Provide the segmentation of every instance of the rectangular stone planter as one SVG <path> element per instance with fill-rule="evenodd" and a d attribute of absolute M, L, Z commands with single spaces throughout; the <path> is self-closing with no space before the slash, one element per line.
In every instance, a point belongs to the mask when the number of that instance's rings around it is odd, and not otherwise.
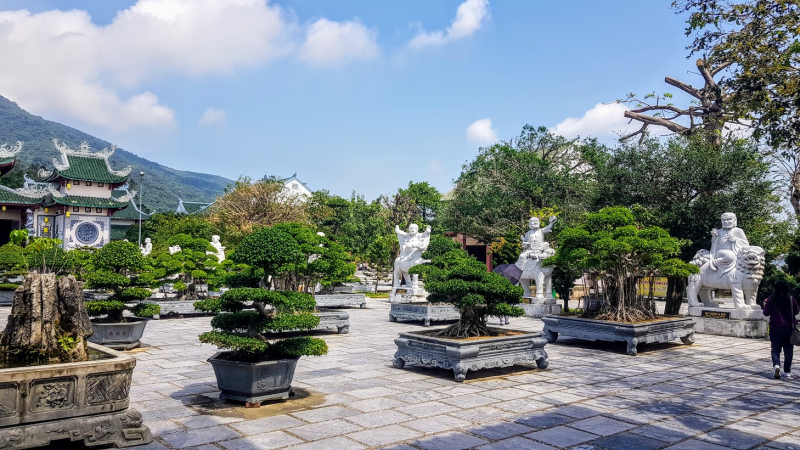
<path fill-rule="evenodd" d="M 627 353 L 633 356 L 637 355 L 637 345 L 641 343 L 664 343 L 679 339 L 685 344 L 690 345 L 695 341 L 694 334 L 695 319 L 688 317 L 677 317 L 667 320 L 636 324 L 605 321 L 575 317 L 549 315 L 542 318 L 544 325 L 543 333 L 548 342 L 554 343 L 559 335 L 568 336 L 591 341 L 616 341 L 627 342 Z"/>
<path fill-rule="evenodd" d="M 314 295 L 314 298 L 318 307 L 323 308 L 341 308 L 345 307 L 366 308 L 366 296 L 363 294 L 336 294 L 332 295 Z"/>
<path fill-rule="evenodd" d="M 431 336 L 429 331 L 402 332 L 395 340 L 398 349 L 394 356 L 394 367 L 403 368 L 408 363 L 453 370 L 456 381 L 464 381 L 467 372 L 488 368 L 497 368 L 508 367 L 518 364 L 529 364 L 535 362 L 539 370 L 548 367 L 547 354 L 544 349 L 547 342 L 541 333 L 533 333 L 520 331 L 518 335 L 491 337 L 483 339 L 459 340 Z M 496 329 L 500 332 L 515 331 L 517 330 Z"/>
<path fill-rule="evenodd" d="M 89 343 L 90 348 L 103 354 L 107 358 L 91 361 L 0 369 L 0 448 L 29 448 L 47 445 L 52 441 L 66 439 L 81 441 L 88 446 L 110 446 L 125 447 L 147 444 L 153 440 L 150 430 L 143 425 L 141 414 L 128 406 L 132 372 L 136 364 L 135 358 L 93 343 Z"/>
<path fill-rule="evenodd" d="M 285 359 L 273 361 L 253 362 L 243 362 L 220 359 L 221 355 L 231 352 L 218 352 L 208 359 L 214 369 L 221 399 L 245 402 L 248 406 L 257 405 L 264 401 L 275 399 L 287 399 L 292 393 L 291 384 L 299 357 Z"/>
<path fill-rule="evenodd" d="M 90 336 L 89 341 L 117 350 L 129 350 L 140 346 L 143 333 L 148 319 L 135 317 L 126 317 L 127 322 L 121 323 L 105 323 L 91 322 L 95 332 Z"/>
<path fill-rule="evenodd" d="M 452 305 L 435 305 L 426 303 L 392 303 L 390 307 L 389 319 L 392 323 L 401 320 L 423 321 L 424 326 L 430 326 L 431 322 L 458 320 L 460 317 L 459 309 Z"/>
<path fill-rule="evenodd" d="M 155 319 L 176 317 L 177 318 L 189 315 L 207 315 L 208 313 L 196 310 L 193 304 L 198 301 L 198 299 L 186 300 L 156 300 L 150 299 L 141 301 L 144 303 L 158 304 L 161 308 L 160 314 L 153 317 Z"/>

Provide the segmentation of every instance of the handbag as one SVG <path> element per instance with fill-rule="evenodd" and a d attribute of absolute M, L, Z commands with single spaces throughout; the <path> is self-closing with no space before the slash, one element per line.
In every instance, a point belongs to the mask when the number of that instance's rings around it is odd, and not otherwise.
<path fill-rule="evenodd" d="M 790 337 L 790 343 L 794 345 L 800 345 L 800 329 L 798 329 L 798 326 L 794 326 Z"/>

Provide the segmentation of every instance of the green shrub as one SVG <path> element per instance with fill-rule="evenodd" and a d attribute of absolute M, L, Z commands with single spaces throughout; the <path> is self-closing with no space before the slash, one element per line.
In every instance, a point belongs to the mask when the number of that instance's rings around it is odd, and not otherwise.
<path fill-rule="evenodd" d="M 374 293 L 370 292 L 371 293 L 365 293 L 364 295 L 369 298 L 381 299 L 385 298 L 389 298 L 389 293 L 383 292 L 378 293 Z"/>
<path fill-rule="evenodd" d="M 15 291 L 19 286 L 18 284 L 6 283 L 2 283 L 4 284 L 0 284 L 0 291 Z"/>
<path fill-rule="evenodd" d="M 178 281 L 173 284 L 173 289 L 179 292 L 181 292 L 186 291 L 188 287 L 187 286 L 184 282 L 180 281 Z"/>
<path fill-rule="evenodd" d="M 312 296 L 304 293 L 289 291 L 273 291 L 256 288 L 236 288 L 223 293 L 219 299 L 212 299 L 195 302 L 195 309 L 208 312 L 224 311 L 211 320 L 213 330 L 200 335 L 200 342 L 213 344 L 222 349 L 233 350 L 237 360 L 251 361 L 326 354 L 328 349 L 326 343 L 321 339 L 309 337 L 296 337 L 269 342 L 264 333 L 297 330 L 305 331 L 314 329 L 319 323 L 319 318 L 312 314 L 316 305 Z"/>
<path fill-rule="evenodd" d="M 140 317 L 152 317 L 156 315 L 160 314 L 161 306 L 157 304 L 153 303 L 142 303 L 140 302 L 134 307 L 130 310 L 135 316 Z"/>

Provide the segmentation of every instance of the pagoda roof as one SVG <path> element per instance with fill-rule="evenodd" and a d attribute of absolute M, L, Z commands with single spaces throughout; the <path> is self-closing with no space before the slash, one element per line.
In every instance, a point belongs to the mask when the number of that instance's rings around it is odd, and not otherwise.
<path fill-rule="evenodd" d="M 59 191 L 51 185 L 48 188 L 50 196 L 50 200 L 47 205 L 56 204 L 70 206 L 77 206 L 116 209 L 126 208 L 131 200 L 136 195 L 136 191 L 130 191 L 127 195 L 118 198 L 112 197 L 98 197 L 86 196 L 70 195 Z"/>
<path fill-rule="evenodd" d="M 204 210 L 213 204 L 215 202 L 191 202 L 183 201 L 180 197 L 178 198 L 179 202 L 176 210 L 176 214 L 189 214 L 189 215 L 198 213 Z"/>
<path fill-rule="evenodd" d="M 16 157 L 20 152 L 22 148 L 23 144 L 20 140 L 14 145 L 8 146 L 8 144 L 2 144 L 0 147 L 0 177 L 15 167 Z"/>
<path fill-rule="evenodd" d="M 54 170 L 50 171 L 43 170 L 39 172 L 39 176 L 47 181 L 54 181 L 61 179 L 100 182 L 115 184 L 125 183 L 132 169 L 130 165 L 119 171 L 110 168 L 109 157 L 116 151 L 114 146 L 92 153 L 86 141 L 82 142 L 78 150 L 73 150 L 58 139 L 53 139 L 54 145 L 61 155 L 61 161 L 57 158 L 53 159 Z"/>
<path fill-rule="evenodd" d="M 113 218 L 124 219 L 133 219 L 137 220 L 140 218 L 140 214 L 139 209 L 135 203 L 133 199 L 131 199 L 126 207 L 114 213 Z M 141 213 L 141 217 L 143 220 L 147 218 L 151 215 L 143 211 Z"/>
<path fill-rule="evenodd" d="M 5 205 L 37 205 L 43 203 L 45 195 L 47 195 L 46 191 L 22 188 L 20 189 L 13 189 L 0 185 L 0 204 Z"/>

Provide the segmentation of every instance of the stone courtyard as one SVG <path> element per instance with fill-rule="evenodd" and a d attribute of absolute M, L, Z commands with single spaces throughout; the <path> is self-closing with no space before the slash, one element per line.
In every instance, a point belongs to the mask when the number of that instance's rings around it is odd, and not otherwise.
<path fill-rule="evenodd" d="M 254 408 L 218 401 L 215 376 L 207 360 L 217 349 L 198 342 L 197 335 L 209 329 L 210 317 L 156 320 L 149 323 L 142 340 L 145 346 L 132 352 L 138 360 L 131 390 L 131 405 L 141 412 L 157 441 L 140 449 L 266 449 L 283 448 L 325 450 L 376 448 L 446 450 L 474 448 L 486 450 L 574 448 L 579 449 L 742 449 L 761 448 L 800 449 L 800 382 L 771 378 L 768 341 L 698 335 L 696 344 L 639 345 L 639 356 L 626 356 L 624 343 L 594 343 L 562 338 L 546 347 L 551 365 L 545 371 L 526 366 L 468 373 L 465 383 L 455 382 L 452 371 L 414 367 L 392 368 L 397 332 L 422 329 L 419 323 L 388 321 L 389 302 L 382 299 L 368 299 L 367 309 L 350 309 L 350 334 L 313 332 L 330 344 L 329 356 L 301 358 L 294 379 L 295 398 Z M 511 329 L 542 330 L 541 320 L 524 317 L 511 319 Z M 4 325 L 10 307 L 0 309 L 0 324 Z"/>

